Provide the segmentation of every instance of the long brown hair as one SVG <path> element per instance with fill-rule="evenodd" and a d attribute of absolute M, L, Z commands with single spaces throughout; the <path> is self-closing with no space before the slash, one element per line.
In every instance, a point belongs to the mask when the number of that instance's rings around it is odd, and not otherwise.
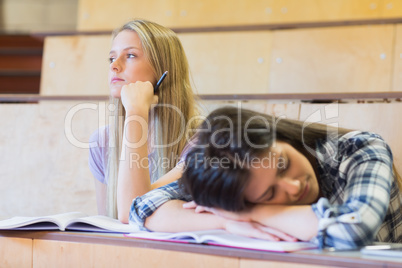
<path fill-rule="evenodd" d="M 156 23 L 144 20 L 134 20 L 127 23 L 113 32 L 113 39 L 122 31 L 126 30 L 136 32 L 141 42 L 144 53 L 152 68 L 156 80 L 167 70 L 168 74 L 158 91 L 159 103 L 150 111 L 148 139 L 148 151 L 155 164 L 150 176 L 153 183 L 177 164 L 180 155 L 186 143 L 189 130 L 196 128 L 197 124 L 196 120 L 191 120 L 197 113 L 195 98 L 190 81 L 188 61 L 180 41 L 175 33 L 171 30 Z M 125 112 L 120 100 L 112 97 L 110 102 L 114 104 L 116 108 L 113 112 L 113 121 L 110 126 L 108 156 L 108 162 L 106 170 L 106 176 L 108 184 L 107 199 L 107 214 L 116 218 L 116 190 L 119 160 Z M 163 165 L 158 162 L 159 159 L 164 159 Z"/>
<path fill-rule="evenodd" d="M 279 118 L 249 110 L 232 107 L 224 107 L 211 112 L 200 126 L 200 132 L 196 134 L 197 142 L 193 149 L 187 154 L 185 169 L 180 182 L 186 193 L 191 195 L 197 204 L 210 207 L 216 207 L 231 211 L 241 211 L 249 205 L 244 196 L 245 189 L 248 184 L 250 175 L 250 167 L 253 161 L 260 158 L 269 151 L 276 141 L 286 142 L 307 157 L 312 164 L 316 159 L 316 141 L 321 140 L 334 140 L 351 131 L 347 129 L 333 127 L 316 123 L 307 123 L 302 121 Z M 400 178 L 395 169 L 395 181 L 400 183 Z"/>

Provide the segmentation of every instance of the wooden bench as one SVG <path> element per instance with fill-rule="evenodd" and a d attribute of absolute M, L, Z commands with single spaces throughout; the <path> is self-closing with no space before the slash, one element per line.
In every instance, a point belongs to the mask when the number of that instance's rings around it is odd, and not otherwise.
<path fill-rule="evenodd" d="M 38 94 L 40 86 L 43 45 L 43 39 L 34 37 L 26 34 L 0 34 L 0 94 Z"/>
<path fill-rule="evenodd" d="M 402 91 L 402 25 L 388 24 L 384 25 L 329 27 L 291 30 L 261 31 L 178 33 L 188 57 L 196 94 L 231 94 L 301 93 L 385 92 Z M 92 35 L 54 36 L 46 37 L 42 72 L 41 95 L 101 95 L 108 94 L 107 74 L 108 70 L 107 56 L 110 49 L 110 35 Z"/>
<path fill-rule="evenodd" d="M 402 267 L 402 260 L 398 258 L 391 258 L 372 256 L 362 256 L 359 251 L 321 252 L 317 250 L 313 250 L 290 253 L 279 253 L 220 247 L 209 245 L 185 244 L 168 242 L 152 241 L 125 238 L 121 235 L 112 234 L 61 232 L 22 232 L 2 231 L 0 235 L 0 267 L 7 267 L 125 267 L 129 266 L 144 267 L 150 267 L 185 268 L 189 267 L 256 268 L 270 267 L 283 268 L 300 268 L 349 267 L 364 267 L 369 268 L 386 267 L 391 268 Z"/>
<path fill-rule="evenodd" d="M 118 6 L 107 0 L 78 0 L 77 30 L 85 31 L 110 30 L 123 23 L 133 18 L 143 18 L 151 20 L 171 28 L 190 27 L 194 28 L 274 24 L 311 23 L 316 22 L 336 22 L 398 18 L 402 17 L 402 3 L 398 1 L 368 0 L 341 0 L 337 1 L 317 0 L 265 0 L 252 2 L 245 0 L 223 1 L 205 0 L 194 2 L 190 1 L 172 0 L 166 1 L 150 0 L 145 3 L 139 0 L 128 0 L 120 1 Z M 120 14 L 117 16 L 110 16 L 110 14 Z"/>

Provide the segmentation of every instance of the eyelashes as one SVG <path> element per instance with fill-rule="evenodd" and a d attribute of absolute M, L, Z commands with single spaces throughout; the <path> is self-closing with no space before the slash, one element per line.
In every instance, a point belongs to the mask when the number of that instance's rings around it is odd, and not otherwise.
<path fill-rule="evenodd" d="M 127 59 L 135 58 L 137 57 L 136 55 L 131 53 L 127 53 L 126 56 Z M 116 58 L 114 57 L 109 57 L 108 61 L 109 61 L 110 64 L 116 61 Z"/>
<path fill-rule="evenodd" d="M 289 158 L 281 157 L 286 160 L 285 161 L 285 162 L 283 167 L 279 167 L 278 168 L 278 176 L 281 176 L 285 174 L 286 172 L 290 167 L 290 160 Z M 279 166 L 279 164 L 277 165 Z"/>
<path fill-rule="evenodd" d="M 272 200 L 275 196 L 276 188 L 277 187 L 273 186 L 271 188 L 271 192 L 270 190 L 271 193 L 265 201 L 267 202 Z"/>

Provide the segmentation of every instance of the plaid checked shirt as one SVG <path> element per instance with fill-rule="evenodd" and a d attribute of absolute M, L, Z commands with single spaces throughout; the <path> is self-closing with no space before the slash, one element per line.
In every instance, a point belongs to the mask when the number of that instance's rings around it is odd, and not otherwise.
<path fill-rule="evenodd" d="M 319 199 L 317 203 L 311 206 L 319 221 L 318 235 L 311 241 L 322 247 L 334 247 L 338 249 L 345 249 L 358 247 L 369 244 L 375 241 L 402 243 L 402 198 L 397 185 L 394 180 L 392 165 L 392 154 L 389 147 L 380 136 L 373 133 L 353 131 L 335 140 L 317 142 L 318 176 L 321 189 L 324 197 Z M 130 215 L 130 224 L 135 224 L 146 230 L 144 226 L 145 219 L 151 215 L 157 208 L 169 200 L 178 199 L 191 202 L 191 196 L 184 195 L 176 181 L 146 194 L 133 200 Z"/>

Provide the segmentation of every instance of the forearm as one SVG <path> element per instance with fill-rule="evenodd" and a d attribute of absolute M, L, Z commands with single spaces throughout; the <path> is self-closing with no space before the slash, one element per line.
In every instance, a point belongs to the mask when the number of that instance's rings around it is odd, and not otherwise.
<path fill-rule="evenodd" d="M 278 230 L 304 241 L 309 240 L 317 235 L 318 225 L 318 220 L 315 214 L 311 208 L 311 206 L 294 206 L 272 205 L 262 205 L 256 205 L 250 212 L 250 218 L 251 220 Z"/>
<path fill-rule="evenodd" d="M 98 212 L 99 215 L 107 215 L 106 210 L 106 190 L 107 188 L 105 184 L 103 183 L 102 183 L 96 179 L 95 178 L 95 183 L 96 197 Z"/>
<path fill-rule="evenodd" d="M 155 182 L 151 185 L 152 190 L 161 187 L 179 179 L 181 177 L 183 170 L 182 166 L 177 166 L 175 167 L 167 173 L 161 177 Z"/>
<path fill-rule="evenodd" d="M 145 227 L 152 231 L 167 232 L 174 232 L 193 231 L 213 229 L 224 229 L 225 223 L 225 219 L 221 217 L 208 213 L 195 213 L 193 209 L 184 209 L 183 207 L 184 201 L 178 200 L 171 200 L 161 206 L 149 217 L 145 220 Z"/>
<path fill-rule="evenodd" d="M 148 128 L 148 112 L 138 112 L 134 114 L 127 113 L 123 135 L 121 161 L 120 159 L 117 190 L 118 219 L 127 224 L 131 202 L 134 198 L 142 195 L 151 190 L 150 176 L 148 166 L 148 144 L 147 140 Z"/>

